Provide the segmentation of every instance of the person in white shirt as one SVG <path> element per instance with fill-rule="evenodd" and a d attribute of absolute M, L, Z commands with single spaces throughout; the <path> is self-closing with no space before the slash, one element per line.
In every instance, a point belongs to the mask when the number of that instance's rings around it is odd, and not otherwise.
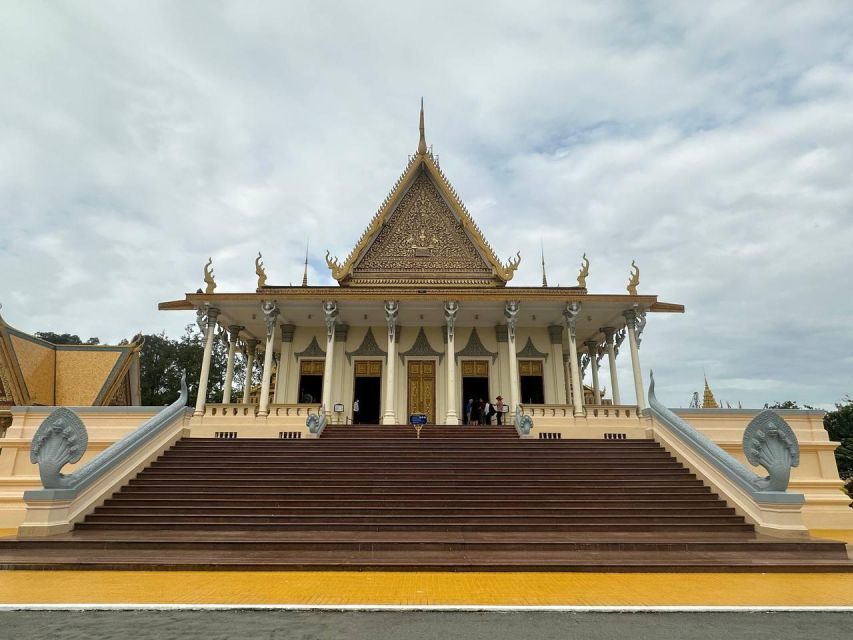
<path fill-rule="evenodd" d="M 353 403 L 353 424 L 360 424 L 359 409 L 359 401 L 357 397 Z"/>

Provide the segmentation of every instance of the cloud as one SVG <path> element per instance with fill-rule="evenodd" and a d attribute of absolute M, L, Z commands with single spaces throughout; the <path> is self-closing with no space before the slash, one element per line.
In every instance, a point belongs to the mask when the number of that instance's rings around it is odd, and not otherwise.
<path fill-rule="evenodd" d="M 0 29 L 0 217 L 1 296 L 6 319 L 25 330 L 67 331 L 114 342 L 138 331 L 179 333 L 192 317 L 158 312 L 155 304 L 201 286 L 202 264 L 212 254 L 221 290 L 250 290 L 254 283 L 253 257 L 262 250 L 271 283 L 300 282 L 306 241 L 310 238 L 312 283 L 330 282 L 322 254 L 347 254 L 416 146 L 417 99 L 427 97 L 427 135 L 446 171 L 500 256 L 525 255 L 515 283 L 538 283 L 539 240 L 543 240 L 551 283 L 572 284 L 584 250 L 592 261 L 589 285 L 594 292 L 623 292 L 632 258 L 642 267 L 640 290 L 687 306 L 686 316 L 651 316 L 642 347 L 643 366 L 656 368 L 660 395 L 672 405 L 687 404 L 706 372 L 718 398 L 754 406 L 785 398 L 827 406 L 853 391 L 850 278 L 853 237 L 853 20 L 846 2 L 586 3 L 435 3 L 407 6 L 396 3 L 329 4 L 31 2 L 8 5 Z M 626 357 L 619 378 L 624 390 L 632 387 Z"/>

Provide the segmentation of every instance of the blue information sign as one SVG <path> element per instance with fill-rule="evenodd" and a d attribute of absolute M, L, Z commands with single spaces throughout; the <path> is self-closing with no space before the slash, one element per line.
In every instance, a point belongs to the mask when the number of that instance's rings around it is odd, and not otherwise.
<path fill-rule="evenodd" d="M 427 418 L 426 414 L 410 414 L 410 423 L 413 425 L 423 425 L 427 423 Z"/>

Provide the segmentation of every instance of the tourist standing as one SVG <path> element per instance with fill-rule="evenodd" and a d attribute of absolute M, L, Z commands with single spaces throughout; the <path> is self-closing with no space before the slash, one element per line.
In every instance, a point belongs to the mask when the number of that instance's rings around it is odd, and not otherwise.
<path fill-rule="evenodd" d="M 498 395 L 496 399 L 495 407 L 497 415 L 497 425 L 502 425 L 502 421 L 505 405 L 504 405 L 502 396 Z"/>
<path fill-rule="evenodd" d="M 360 417 L 359 413 L 360 409 L 359 399 L 357 397 L 353 403 L 353 424 L 360 424 Z"/>
<path fill-rule="evenodd" d="M 483 406 L 481 417 L 481 422 L 484 426 L 491 423 L 491 417 L 493 410 L 492 406 L 488 400 L 485 400 Z"/>
<path fill-rule="evenodd" d="M 465 425 L 471 425 L 472 414 L 473 408 L 474 403 L 473 398 L 469 398 L 466 404 L 465 411 Z"/>

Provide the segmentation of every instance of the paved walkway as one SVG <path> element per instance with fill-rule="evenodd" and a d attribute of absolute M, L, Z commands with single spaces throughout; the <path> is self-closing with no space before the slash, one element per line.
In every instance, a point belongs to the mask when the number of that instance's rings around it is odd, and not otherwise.
<path fill-rule="evenodd" d="M 117 638 L 151 639 L 172 638 L 214 640 L 240 638 L 293 638 L 333 640 L 369 640 L 456 638 L 471 640 L 496 640 L 526 638 L 544 640 L 574 638 L 620 640 L 629 637 L 633 640 L 653 639 L 716 640 L 721 637 L 778 640 L 812 638 L 823 640 L 849 639 L 853 614 L 824 612 L 780 613 L 651 613 L 625 614 L 542 612 L 437 612 L 211 611 L 37 612 L 0 612 L 0 625 L 6 637 L 18 640 Z"/>

